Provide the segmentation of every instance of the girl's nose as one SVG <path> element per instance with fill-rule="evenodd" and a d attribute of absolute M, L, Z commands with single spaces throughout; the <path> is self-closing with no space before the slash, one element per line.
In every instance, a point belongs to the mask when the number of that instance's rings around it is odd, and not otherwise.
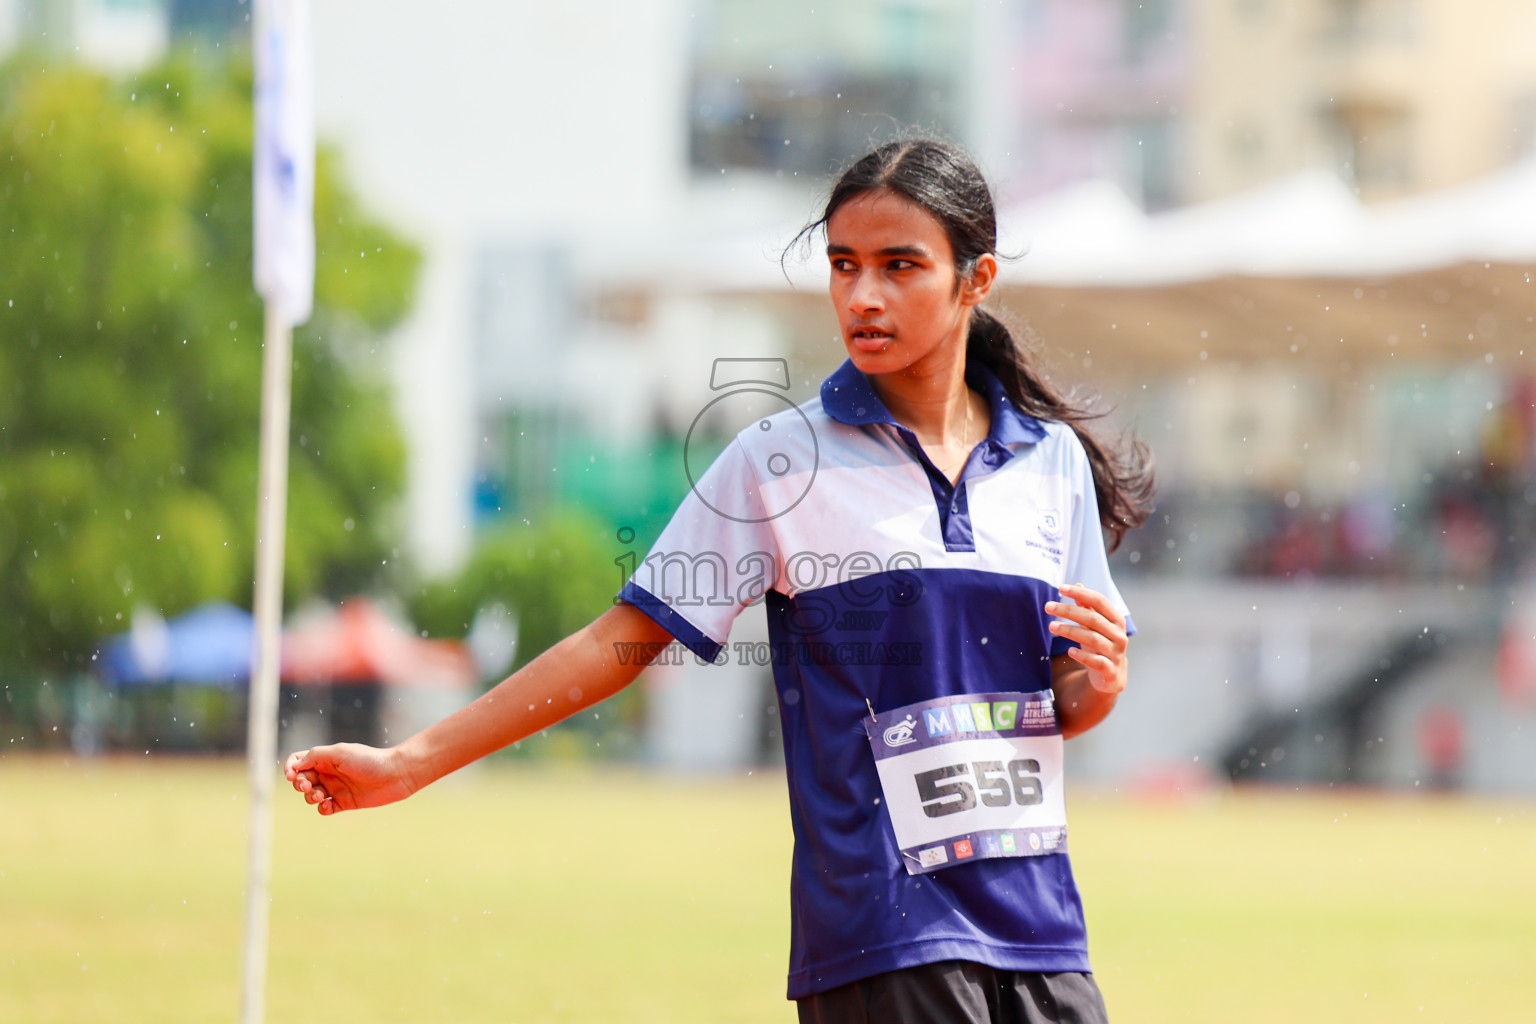
<path fill-rule="evenodd" d="M 849 295 L 848 304 L 850 311 L 861 314 L 881 311 L 884 307 L 883 298 L 871 274 L 860 274 L 854 283 Z"/>

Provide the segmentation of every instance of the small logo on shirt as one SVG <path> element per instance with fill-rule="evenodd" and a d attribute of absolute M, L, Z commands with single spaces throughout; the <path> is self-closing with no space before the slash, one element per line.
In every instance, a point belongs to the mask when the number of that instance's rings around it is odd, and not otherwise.
<path fill-rule="evenodd" d="M 886 745 L 892 747 L 903 745 L 915 742 L 914 732 L 917 724 L 915 719 L 909 714 L 904 720 L 895 724 L 884 731 L 883 738 Z"/>
<path fill-rule="evenodd" d="M 1041 512 L 1038 527 L 1039 532 L 1043 539 L 1053 544 L 1059 543 L 1063 536 L 1062 521 L 1059 511 L 1054 509 L 1049 509 Z"/>
<path fill-rule="evenodd" d="M 920 850 L 918 854 L 920 863 L 924 867 L 931 867 L 948 862 L 947 849 L 943 846 L 936 846 Z"/>
<path fill-rule="evenodd" d="M 1010 832 L 1006 832 L 1001 835 L 1001 844 L 1002 850 L 1006 853 L 1012 853 L 1016 851 L 1016 842 L 1014 833 Z"/>
<path fill-rule="evenodd" d="M 959 840 L 954 843 L 955 852 L 957 859 L 965 859 L 973 856 L 974 852 L 970 840 Z"/>
<path fill-rule="evenodd" d="M 1038 851 L 1041 847 L 1041 840 L 1039 834 L 1033 832 L 1029 834 L 1029 844 L 1032 850 Z"/>

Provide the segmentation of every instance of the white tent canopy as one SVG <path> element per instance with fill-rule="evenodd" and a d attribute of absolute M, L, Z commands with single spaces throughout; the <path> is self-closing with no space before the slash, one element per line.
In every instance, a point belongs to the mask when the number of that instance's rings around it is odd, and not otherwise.
<path fill-rule="evenodd" d="M 1152 286 L 1196 281 L 1228 275 L 1267 277 L 1389 276 L 1471 261 L 1536 262 L 1536 161 L 1529 161 L 1462 186 L 1366 207 L 1334 176 L 1321 170 L 1306 171 L 1230 197 L 1151 216 L 1141 215 L 1119 189 L 1107 182 L 1088 182 L 1004 210 L 999 218 L 1004 250 L 1027 250 L 1023 259 L 1004 266 L 1004 284 L 1071 286 Z"/>
<path fill-rule="evenodd" d="M 1304 171 L 1236 195 L 1148 216 L 1115 183 L 1087 180 L 1003 209 L 999 216 L 1000 250 L 1023 258 L 1004 262 L 1002 284 L 1071 287 L 1147 287 L 1194 282 L 1232 275 L 1275 278 L 1394 276 L 1467 262 L 1536 263 L 1536 160 L 1528 160 L 1476 181 L 1406 199 L 1363 205 L 1337 177 L 1321 169 Z M 826 269 L 817 254 L 779 266 L 779 255 L 803 224 L 783 222 L 703 236 L 633 240 L 648 250 L 643 260 L 630 259 L 622 243 L 603 254 L 583 254 L 578 258 L 588 280 L 600 288 L 690 293 L 822 291 Z"/>

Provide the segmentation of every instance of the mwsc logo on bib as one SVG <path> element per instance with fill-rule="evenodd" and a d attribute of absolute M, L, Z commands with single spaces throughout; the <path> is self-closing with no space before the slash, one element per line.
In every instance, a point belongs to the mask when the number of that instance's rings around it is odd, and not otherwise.
<path fill-rule="evenodd" d="M 924 726 L 929 737 L 946 736 L 957 733 L 1005 731 L 1014 728 L 1017 722 L 1018 701 L 999 701 L 952 705 L 924 710 Z"/>

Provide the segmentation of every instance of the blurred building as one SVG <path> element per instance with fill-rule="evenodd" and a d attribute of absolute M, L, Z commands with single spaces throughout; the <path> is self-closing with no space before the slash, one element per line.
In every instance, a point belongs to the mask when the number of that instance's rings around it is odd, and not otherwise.
<path fill-rule="evenodd" d="M 164 53 L 171 32 L 167 6 L 159 0 L 0 0 L 0 56 L 15 47 L 28 46 L 64 54 L 112 71 L 130 71 L 149 64 Z"/>
<path fill-rule="evenodd" d="M 1462 183 L 1536 150 L 1536 6 L 1525 0 L 1301 0 L 1030 0 L 1015 4 L 997 26 L 1006 42 L 991 50 L 1006 109 L 1007 165 L 996 169 L 1020 196 L 1088 177 L 1112 178 L 1150 210 L 1223 196 L 1311 167 L 1328 167 L 1370 200 Z"/>
<path fill-rule="evenodd" d="M 1310 0 L 1293 4 L 1270 0 L 1188 3 L 1183 12 L 1192 66 L 1187 108 L 1188 199 L 1218 197 L 1309 166 L 1329 166 L 1369 200 L 1464 183 L 1536 150 L 1536 6 L 1524 0 Z"/>

